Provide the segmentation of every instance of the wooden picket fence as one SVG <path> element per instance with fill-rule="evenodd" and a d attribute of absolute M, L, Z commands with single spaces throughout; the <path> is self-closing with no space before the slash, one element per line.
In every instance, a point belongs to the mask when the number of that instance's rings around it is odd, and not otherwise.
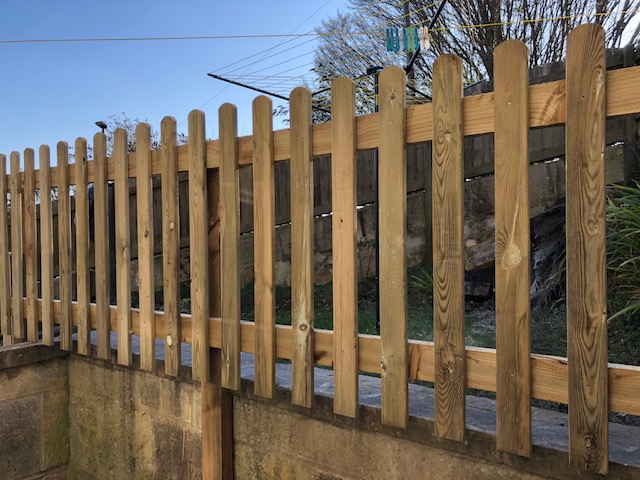
<path fill-rule="evenodd" d="M 569 404 L 570 464 L 583 471 L 608 472 L 608 411 L 640 415 L 640 367 L 607 364 L 604 147 L 606 117 L 640 114 L 640 67 L 605 72 L 604 33 L 599 26 L 585 24 L 568 36 L 566 79 L 528 87 L 527 47 L 516 41 L 503 42 L 495 51 L 495 92 L 463 98 L 461 59 L 443 54 L 434 64 L 433 103 L 405 107 L 405 71 L 389 66 L 379 76 L 379 113 L 355 117 L 355 83 L 343 77 L 332 86 L 332 122 L 312 125 L 310 91 L 299 87 L 291 93 L 290 129 L 273 132 L 271 101 L 259 96 L 253 103 L 253 136 L 237 138 L 236 107 L 226 103 L 219 108 L 219 140 L 205 141 L 205 114 L 194 110 L 189 116 L 189 144 L 177 147 L 175 119 L 162 120 L 160 150 L 151 150 L 148 124 L 136 130 L 137 151 L 128 154 L 126 132 L 117 130 L 113 157 L 107 158 L 104 134 L 94 136 L 94 160 L 87 161 L 87 142 L 80 138 L 75 145 L 75 163 L 70 165 L 67 144 L 57 144 L 57 167 L 50 167 L 49 148 L 39 150 L 40 170 L 34 171 L 34 150 L 24 152 L 24 172 L 20 172 L 20 154 L 11 153 L 11 174 L 0 176 L 0 199 L 10 194 L 10 208 L 0 208 L 0 324 L 5 343 L 24 340 L 54 345 L 54 324 L 60 324 L 60 348 L 73 350 L 73 327 L 77 327 L 77 353 L 90 355 L 90 330 L 97 330 L 97 358 L 110 359 L 110 332 L 117 332 L 117 363 L 132 365 L 131 334 L 140 336 L 140 368 L 154 370 L 156 338 L 164 340 L 165 374 L 179 375 L 181 342 L 192 343 L 192 377 L 206 384 L 219 375 L 224 389 L 240 388 L 240 351 L 255 353 L 255 394 L 266 398 L 275 395 L 275 358 L 292 360 L 292 403 L 311 408 L 314 400 L 314 365 L 333 366 L 335 383 L 334 413 L 350 417 L 359 416 L 358 373 L 365 372 L 381 375 L 383 424 L 403 429 L 408 424 L 408 380 L 421 380 L 435 383 L 435 435 L 460 442 L 465 439 L 465 388 L 496 391 L 497 449 L 528 457 L 531 453 L 531 398 Z M 566 124 L 567 286 L 568 359 L 530 353 L 528 142 L 529 128 Z M 495 136 L 496 278 L 496 350 L 464 346 L 463 177 L 463 138 L 493 132 Z M 406 145 L 432 140 L 433 218 L 434 342 L 407 340 L 407 286 L 405 252 L 406 198 Z M 380 267 L 380 336 L 358 335 L 356 245 L 356 150 L 378 148 Z M 334 331 L 313 329 L 313 156 L 331 155 L 332 185 Z M 274 163 L 291 162 L 292 326 L 275 325 L 274 252 Z M 253 163 L 255 263 L 255 322 L 240 322 L 238 168 Z M 191 315 L 179 313 L 179 172 L 189 172 Z M 153 220 L 152 178 L 161 176 L 164 312 L 155 311 L 153 288 Z M 140 308 L 131 309 L 129 179 L 136 178 Z M 48 192 L 58 189 L 60 299 L 52 297 L 52 216 L 50 195 L 40 194 L 40 229 L 36 231 L 35 191 Z M 117 302 L 114 307 L 109 301 L 107 181 L 115 182 Z M 94 184 L 96 301 L 89 303 L 87 184 Z M 70 184 L 76 185 L 77 302 L 72 297 Z M 35 240 L 41 236 L 41 289 L 38 293 Z M 211 368 L 210 347 L 221 350 L 221 359 Z M 0 155 L 0 169 L 6 169 L 6 158 Z M 11 240 L 6 226 L 10 210 Z"/>

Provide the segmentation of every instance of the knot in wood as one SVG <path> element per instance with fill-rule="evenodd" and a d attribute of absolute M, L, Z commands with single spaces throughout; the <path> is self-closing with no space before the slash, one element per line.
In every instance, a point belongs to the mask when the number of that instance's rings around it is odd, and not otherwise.
<path fill-rule="evenodd" d="M 516 244 L 512 242 L 506 248 L 504 252 L 502 257 L 501 264 L 502 268 L 506 270 L 510 270 L 518 266 L 521 262 L 522 258 L 520 250 Z"/>
<path fill-rule="evenodd" d="M 307 330 L 308 329 L 308 325 L 306 323 L 302 323 L 299 327 L 300 331 L 304 331 L 303 332 Z"/>
<path fill-rule="evenodd" d="M 386 363 L 383 361 L 382 360 L 380 367 L 382 373 L 386 373 L 388 368 Z"/>
<path fill-rule="evenodd" d="M 172 230 L 175 228 L 175 224 L 174 222 L 170 222 L 168 226 L 169 229 Z"/>
<path fill-rule="evenodd" d="M 172 339 L 171 335 L 167 335 L 166 340 L 166 342 L 167 346 L 171 347 L 173 343 L 173 339 Z"/>
<path fill-rule="evenodd" d="M 589 435 L 585 437 L 585 447 L 590 450 L 595 450 L 597 447 L 597 443 L 596 439 L 593 435 Z"/>
<path fill-rule="evenodd" d="M 145 229 L 143 236 L 144 234 L 144 238 L 148 238 L 149 236 L 149 230 L 147 229 Z"/>

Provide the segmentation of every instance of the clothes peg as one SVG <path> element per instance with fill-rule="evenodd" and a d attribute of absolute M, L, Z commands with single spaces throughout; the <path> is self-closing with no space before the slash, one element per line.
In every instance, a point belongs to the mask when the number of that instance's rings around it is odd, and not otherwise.
<path fill-rule="evenodd" d="M 422 26 L 419 30 L 419 39 L 420 49 L 423 50 L 428 50 L 430 47 L 430 36 L 429 31 L 427 27 Z"/>
<path fill-rule="evenodd" d="M 419 31 L 418 27 L 414 27 L 414 50 L 416 51 L 420 49 L 420 40 Z"/>
<path fill-rule="evenodd" d="M 391 28 L 386 28 L 386 50 L 389 51 L 393 51 L 394 40 Z"/>
<path fill-rule="evenodd" d="M 405 30 L 406 39 L 405 46 L 405 51 L 408 52 L 412 52 L 414 49 L 415 40 L 414 39 L 414 33 L 413 28 L 409 27 L 408 26 Z"/>
<path fill-rule="evenodd" d="M 404 48 L 404 42 L 405 38 L 403 29 L 402 28 L 398 28 L 400 29 L 397 29 L 398 35 L 398 48 L 395 50 L 398 51 L 403 50 Z"/>

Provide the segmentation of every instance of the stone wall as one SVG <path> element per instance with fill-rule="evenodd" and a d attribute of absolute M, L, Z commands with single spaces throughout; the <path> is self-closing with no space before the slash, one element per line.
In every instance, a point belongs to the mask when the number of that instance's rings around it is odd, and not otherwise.
<path fill-rule="evenodd" d="M 69 360 L 70 379 L 69 384 L 70 445 L 71 461 L 69 468 L 69 479 L 87 480 L 98 479 L 173 479 L 180 480 L 201 478 L 201 437 L 200 433 L 201 409 L 199 388 L 191 382 L 152 374 L 78 356 L 71 356 Z"/>
<path fill-rule="evenodd" d="M 56 349 L 30 346 L 0 349 L 0 480 L 123 479 L 201 479 L 201 409 L 199 385 L 187 379 L 188 371 L 179 379 L 139 371 L 135 355 L 132 369 L 93 359 L 65 354 Z M 468 432 L 465 443 L 445 442 L 435 437 L 433 429 L 433 390 L 412 384 L 412 414 L 407 430 L 397 430 L 380 424 L 379 380 L 369 376 L 362 379 L 363 401 L 357 420 L 334 415 L 330 394 L 332 379 L 329 370 L 316 369 L 317 383 L 323 394 L 316 396 L 314 410 L 291 406 L 289 389 L 280 387 L 273 401 L 254 397 L 252 381 L 243 380 L 241 390 L 234 395 L 234 466 L 236 479 L 316 480 L 446 478 L 500 479 L 505 478 L 585 478 L 569 467 L 566 450 L 566 414 L 535 409 L 534 452 L 530 459 L 502 454 L 495 449 L 495 405 L 491 399 L 467 399 Z M 636 458 L 640 428 L 610 424 L 611 478 L 636 478 L 640 471 Z M 290 378 L 290 365 L 279 365 L 278 378 Z M 252 360 L 245 355 L 245 378 L 252 370 Z M 25 355 L 16 354 L 22 347 Z"/>
<path fill-rule="evenodd" d="M 69 398 L 67 360 L 54 350 L 22 344 L 16 346 L 0 348 L 0 479 L 6 480 L 21 479 L 35 480 L 39 479 L 56 480 L 66 478 L 66 471 L 70 456 L 69 443 Z"/>

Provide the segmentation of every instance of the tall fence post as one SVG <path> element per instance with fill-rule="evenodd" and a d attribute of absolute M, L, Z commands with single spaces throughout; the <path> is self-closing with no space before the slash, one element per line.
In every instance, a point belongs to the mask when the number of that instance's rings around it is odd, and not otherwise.
<path fill-rule="evenodd" d="M 9 234 L 7 212 L 7 195 L 8 191 L 7 186 L 6 155 L 0 155 L 0 330 L 2 334 L 3 345 L 10 345 L 13 343 L 11 331 L 12 332 L 10 305 L 10 293 L 11 287 L 10 270 Z"/>
<path fill-rule="evenodd" d="M 221 350 L 213 347 L 210 351 L 211 373 L 211 382 L 201 382 L 202 424 L 202 478 L 206 480 L 233 479 L 234 475 L 233 456 L 233 415 L 232 392 L 221 387 Z M 220 237 L 220 225 L 219 202 L 220 197 L 219 174 L 219 169 L 212 169 L 207 172 L 208 232 L 209 305 L 209 317 L 220 317 L 221 313 Z"/>
<path fill-rule="evenodd" d="M 379 277 L 381 356 L 381 383 L 382 423 L 399 428 L 406 428 L 408 422 L 407 315 L 406 235 L 406 74 L 400 67 L 388 67 L 380 74 L 379 97 L 380 126 L 379 131 L 378 178 Z"/>
<path fill-rule="evenodd" d="M 569 446 L 570 464 L 577 469 L 603 474 L 608 472 L 608 380 L 607 347 L 605 214 L 605 175 L 604 152 L 605 146 L 606 64 L 603 28 L 589 23 L 574 29 L 567 38 L 567 70 L 566 87 L 567 95 L 566 144 L 566 234 L 567 324 L 569 399 Z"/>
<path fill-rule="evenodd" d="M 495 83 L 495 248 L 496 362 L 497 372 L 496 391 L 497 449 L 529 457 L 531 451 L 531 413 L 530 402 L 531 386 L 529 264 L 529 194 L 528 185 L 529 171 L 528 144 L 529 124 L 528 67 L 526 46 L 522 42 L 511 40 L 500 44 L 495 51 L 494 79 Z"/>
<path fill-rule="evenodd" d="M 462 61 L 454 55 L 442 55 L 434 62 L 433 99 L 433 151 L 432 156 L 433 174 L 433 264 L 434 340 L 436 352 L 435 363 L 435 433 L 440 437 L 463 442 L 465 429 L 465 355 L 464 320 L 464 256 L 463 233 L 463 148 Z"/>

